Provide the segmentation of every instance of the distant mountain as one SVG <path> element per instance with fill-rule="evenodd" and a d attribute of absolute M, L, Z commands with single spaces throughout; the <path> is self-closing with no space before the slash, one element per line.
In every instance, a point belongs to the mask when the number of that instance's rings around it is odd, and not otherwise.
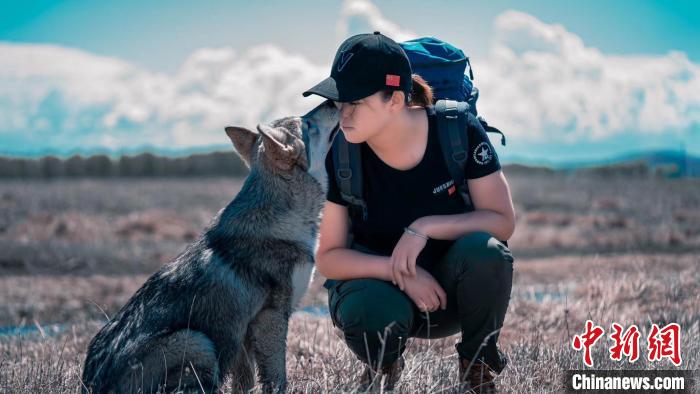
<path fill-rule="evenodd" d="M 661 151 L 634 152 L 622 155 L 611 159 L 585 162 L 569 163 L 560 167 L 564 169 L 575 170 L 588 169 L 606 167 L 617 167 L 639 165 L 646 166 L 653 173 L 671 177 L 681 177 L 683 176 L 700 177 L 700 157 L 690 155 L 682 151 L 659 150 Z"/>
<path fill-rule="evenodd" d="M 667 176 L 687 176 L 700 177 L 700 157 L 692 155 L 680 150 L 651 150 L 645 151 L 631 152 L 606 158 L 557 162 L 516 156 L 512 156 L 502 162 L 512 170 L 519 171 L 537 170 L 541 172 L 547 169 L 554 171 L 574 172 L 583 170 L 589 173 L 595 169 L 633 167 L 642 167 L 651 174 L 657 174 Z"/>
<path fill-rule="evenodd" d="M 245 176 L 248 172 L 246 167 L 230 147 L 212 147 L 208 153 L 205 149 L 138 151 L 105 151 L 86 154 L 88 152 L 70 152 L 70 154 L 50 154 L 27 157 L 0 157 L 0 178 L 42 178 L 95 176 L 100 177 L 147 176 L 200 176 L 205 175 L 222 176 Z M 700 177 L 700 157 L 688 155 L 681 151 L 662 150 L 631 153 L 608 159 L 559 163 L 544 163 L 531 160 L 509 160 L 503 164 L 509 174 L 549 175 L 556 173 L 572 173 L 599 176 L 625 176 Z"/>

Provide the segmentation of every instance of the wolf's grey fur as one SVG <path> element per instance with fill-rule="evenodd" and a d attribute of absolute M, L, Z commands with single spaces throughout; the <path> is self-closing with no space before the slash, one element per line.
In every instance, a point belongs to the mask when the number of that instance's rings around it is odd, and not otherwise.
<path fill-rule="evenodd" d="M 239 127 L 227 127 L 226 131 L 240 155 L 250 167 L 250 173 L 235 199 L 218 213 L 203 234 L 180 255 L 149 278 L 120 311 L 98 332 L 89 345 L 83 373 L 83 381 L 87 389 L 95 393 L 144 391 L 150 392 L 165 384 L 168 393 L 174 389 L 211 392 L 218 389 L 227 374 L 232 373 L 235 391 L 248 391 L 254 384 L 252 365 L 257 363 L 259 379 L 265 392 L 286 390 L 285 352 L 288 320 L 296 303 L 306 289 L 313 264 L 320 213 L 325 197 L 327 182 L 324 161 L 338 123 L 338 110 L 327 101 L 303 117 L 288 117 L 258 127 L 258 132 Z M 307 144 L 303 143 L 302 132 L 306 133 Z"/>

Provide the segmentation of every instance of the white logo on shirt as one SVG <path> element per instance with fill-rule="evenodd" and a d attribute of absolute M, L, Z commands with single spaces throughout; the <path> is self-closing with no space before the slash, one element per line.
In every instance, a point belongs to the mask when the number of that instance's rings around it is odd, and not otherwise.
<path fill-rule="evenodd" d="M 433 189 L 433 193 L 434 195 L 439 193 L 445 190 L 454 184 L 454 180 L 449 180 L 449 181 L 441 185 L 436 187 Z"/>
<path fill-rule="evenodd" d="M 489 163 L 493 156 L 490 149 L 489 145 L 485 142 L 481 142 L 474 150 L 473 154 L 473 158 L 475 162 L 481 165 L 485 165 Z"/>

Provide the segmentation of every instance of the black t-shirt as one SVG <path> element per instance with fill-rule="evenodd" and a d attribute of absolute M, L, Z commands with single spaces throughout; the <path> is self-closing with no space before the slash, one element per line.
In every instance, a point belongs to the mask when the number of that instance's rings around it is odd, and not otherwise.
<path fill-rule="evenodd" d="M 380 159 L 366 143 L 361 143 L 364 200 L 367 205 L 367 220 L 354 220 L 351 229 L 354 237 L 354 241 L 382 255 L 390 256 L 404 229 L 417 219 L 423 216 L 456 214 L 466 212 L 466 207 L 456 188 L 444 161 L 437 130 L 437 123 L 435 115 L 427 115 L 429 122 L 428 141 L 426 150 L 420 163 L 408 170 L 398 170 L 389 166 Z M 469 114 L 467 124 L 467 129 L 469 144 L 468 160 L 465 170 L 465 178 L 470 179 L 483 177 L 501 169 L 497 155 L 482 126 L 474 116 Z M 419 257 L 418 264 L 424 266 L 443 255 L 454 241 L 435 240 L 430 239 Z M 333 153 L 329 152 L 325 163 L 329 181 L 327 200 L 345 206 L 349 205 L 341 197 L 334 173 Z"/>

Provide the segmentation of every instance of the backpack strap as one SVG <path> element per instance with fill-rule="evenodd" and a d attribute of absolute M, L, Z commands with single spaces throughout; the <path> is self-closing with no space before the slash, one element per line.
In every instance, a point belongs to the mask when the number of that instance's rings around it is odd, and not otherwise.
<path fill-rule="evenodd" d="M 362 185 L 362 173 L 360 145 L 348 143 L 342 132 L 338 132 L 333 141 L 333 161 L 335 169 L 335 180 L 340 190 L 341 198 L 345 201 L 349 203 L 349 211 L 351 218 L 361 217 L 363 220 L 367 220 L 367 207 L 363 198 Z"/>
<path fill-rule="evenodd" d="M 473 204 L 471 200 L 464 171 L 468 157 L 468 134 L 466 133 L 467 123 L 467 114 L 469 111 L 469 103 L 450 100 L 438 100 L 434 106 L 437 122 L 438 133 L 444 158 L 449 172 L 453 179 L 458 190 L 466 205 L 468 210 L 473 210 Z"/>
<path fill-rule="evenodd" d="M 494 127 L 489 125 L 483 117 L 479 116 L 477 119 L 480 123 L 486 132 L 497 133 L 501 135 L 501 143 L 504 147 L 506 144 L 506 139 L 504 134 L 498 129 Z"/>

